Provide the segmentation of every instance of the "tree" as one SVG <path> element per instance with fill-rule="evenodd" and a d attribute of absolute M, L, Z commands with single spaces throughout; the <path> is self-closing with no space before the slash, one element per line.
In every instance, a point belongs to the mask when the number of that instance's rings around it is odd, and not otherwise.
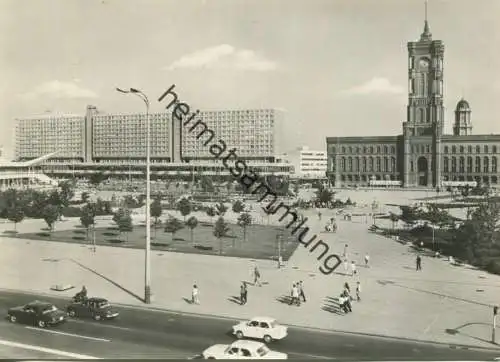
<path fill-rule="evenodd" d="M 243 241 L 246 242 L 246 234 L 247 228 L 252 222 L 252 218 L 250 214 L 245 212 L 245 213 L 240 214 L 237 221 L 237 225 L 243 228 Z"/>
<path fill-rule="evenodd" d="M 228 208 L 224 203 L 220 202 L 219 203 L 215 205 L 215 213 L 219 216 L 224 216 L 228 209 Z"/>
<path fill-rule="evenodd" d="M 155 223 L 154 232 L 154 236 L 156 239 L 156 227 L 159 223 L 159 217 L 161 216 L 163 209 L 162 211 L 161 198 L 157 198 L 151 203 L 150 208 L 150 215 L 155 218 L 155 220 L 154 225 Z"/>
<path fill-rule="evenodd" d="M 7 219 L 14 223 L 14 229 L 17 233 L 17 223 L 21 222 L 24 219 L 25 215 L 23 209 L 19 206 L 21 205 L 16 205 L 7 209 Z"/>
<path fill-rule="evenodd" d="M 94 225 L 95 223 L 96 209 L 95 204 L 86 204 L 82 209 L 82 214 L 80 218 L 81 225 L 86 229 L 86 239 L 88 242 L 89 236 L 89 232 L 90 226 Z"/>
<path fill-rule="evenodd" d="M 196 217 L 195 216 L 192 216 L 186 221 L 186 225 L 189 227 L 191 235 L 191 242 L 194 246 L 194 230 L 197 226 L 198 225 L 198 221 Z"/>
<path fill-rule="evenodd" d="M 174 240 L 175 235 L 177 231 L 181 230 L 184 227 L 182 223 L 179 219 L 172 217 L 168 217 L 170 218 L 166 221 L 164 231 L 172 234 L 172 240 Z"/>
<path fill-rule="evenodd" d="M 89 179 L 89 181 L 92 185 L 97 186 L 105 180 L 107 179 L 107 178 L 102 171 L 98 173 L 92 174 Z"/>
<path fill-rule="evenodd" d="M 219 241 L 219 255 L 222 255 L 223 245 L 222 238 L 227 236 L 227 234 L 229 230 L 229 228 L 223 217 L 221 217 L 223 216 L 219 217 L 214 226 L 213 233 L 213 234 Z"/>
<path fill-rule="evenodd" d="M 209 207 L 206 209 L 206 213 L 210 218 L 211 222 L 213 221 L 213 217 L 216 215 L 216 211 L 214 207 Z"/>
<path fill-rule="evenodd" d="M 331 202 L 334 195 L 334 193 L 329 190 L 325 188 L 321 188 L 317 193 L 317 199 L 319 202 L 327 204 Z"/>
<path fill-rule="evenodd" d="M 127 232 L 127 240 L 128 242 L 128 232 L 132 231 L 133 229 L 132 218 L 129 210 L 122 208 L 120 208 L 113 216 L 113 221 L 117 224 L 120 235 L 120 238 L 123 232 Z"/>
<path fill-rule="evenodd" d="M 242 201 L 238 200 L 234 202 L 232 206 L 232 211 L 236 213 L 240 213 L 240 212 L 244 211 L 245 207 L 245 206 Z"/>
<path fill-rule="evenodd" d="M 59 219 L 60 215 L 60 209 L 57 205 L 50 204 L 45 207 L 42 211 L 42 216 L 44 220 L 47 224 L 50 231 L 51 231 L 52 233 L 55 222 Z"/>
<path fill-rule="evenodd" d="M 69 181 L 64 181 L 66 182 L 62 182 L 59 186 L 60 187 L 59 198 L 62 205 L 62 206 L 67 207 L 69 206 L 71 200 L 74 196 L 74 192 L 72 183 Z"/>
<path fill-rule="evenodd" d="M 211 179 L 206 176 L 202 176 L 200 180 L 200 186 L 203 192 L 213 193 L 215 190 L 215 188 Z"/>
<path fill-rule="evenodd" d="M 390 219 L 392 223 L 392 228 L 395 229 L 395 226 L 396 224 L 399 220 L 400 219 L 399 216 L 391 212 L 389 216 Z"/>
<path fill-rule="evenodd" d="M 81 195 L 81 199 L 82 203 L 87 203 L 89 200 L 90 196 L 88 192 L 83 192 Z"/>
<path fill-rule="evenodd" d="M 186 220 L 186 216 L 190 214 L 192 210 L 192 206 L 190 201 L 186 198 L 182 198 L 178 203 L 177 208 L 181 214 L 184 218 L 184 222 Z"/>

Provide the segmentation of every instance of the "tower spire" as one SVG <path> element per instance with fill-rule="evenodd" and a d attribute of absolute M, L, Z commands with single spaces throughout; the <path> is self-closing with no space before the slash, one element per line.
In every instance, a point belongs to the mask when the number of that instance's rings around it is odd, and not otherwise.
<path fill-rule="evenodd" d="M 432 34 L 431 34 L 428 22 L 428 0 L 425 0 L 424 3 L 425 12 L 424 17 L 424 30 L 421 36 L 420 40 L 423 41 L 428 41 L 432 40 Z"/>

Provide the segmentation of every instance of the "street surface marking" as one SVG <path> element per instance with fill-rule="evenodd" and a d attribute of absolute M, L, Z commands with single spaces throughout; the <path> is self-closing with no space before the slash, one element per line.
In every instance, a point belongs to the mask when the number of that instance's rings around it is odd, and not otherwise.
<path fill-rule="evenodd" d="M 304 357 L 308 358 L 323 359 L 329 359 L 334 360 L 337 358 L 322 356 L 309 354 L 299 353 L 291 352 L 293 353 L 286 353 L 289 355 L 293 355 L 298 356 L 304 358 Z"/>
<path fill-rule="evenodd" d="M 37 346 L 18 343 L 4 340 L 0 340 L 0 344 L 5 346 L 18 348 L 51 354 L 65 357 L 75 359 L 99 359 L 99 358 L 87 355 L 78 354 L 59 350 L 53 349 Z"/>
<path fill-rule="evenodd" d="M 101 323 L 92 323 L 93 325 L 101 327 L 117 329 L 119 330 L 132 331 L 132 329 L 130 328 L 112 325 Z M 80 320 L 68 320 L 69 323 L 75 323 L 84 324 L 88 326 L 89 324 L 84 321 Z"/>
<path fill-rule="evenodd" d="M 50 333 L 68 336 L 92 340 L 97 341 L 110 342 L 110 340 L 106 339 L 99 338 L 86 336 L 75 334 L 57 331 L 52 330 L 26 326 L 25 329 L 36 330 L 42 332 Z"/>

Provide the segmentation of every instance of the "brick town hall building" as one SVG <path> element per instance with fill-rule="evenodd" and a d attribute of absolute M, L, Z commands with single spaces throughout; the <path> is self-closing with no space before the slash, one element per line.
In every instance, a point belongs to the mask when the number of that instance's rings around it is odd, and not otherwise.
<path fill-rule="evenodd" d="M 408 187 L 441 187 L 468 183 L 497 186 L 499 177 L 498 162 L 500 147 L 500 135 L 472 135 L 471 110 L 468 102 L 462 99 L 457 103 L 452 135 L 444 134 L 443 77 L 443 65 L 444 43 L 433 39 L 426 19 L 423 33 L 418 42 L 408 42 L 408 94 L 407 121 L 403 123 L 402 135 L 394 136 L 359 137 L 327 137 L 328 168 L 327 175 L 336 187 L 345 186 L 389 185 Z"/>

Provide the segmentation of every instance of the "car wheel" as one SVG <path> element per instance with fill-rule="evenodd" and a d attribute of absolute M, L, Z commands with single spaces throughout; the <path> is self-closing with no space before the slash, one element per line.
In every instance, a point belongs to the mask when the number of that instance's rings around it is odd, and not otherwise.
<path fill-rule="evenodd" d="M 265 335 L 263 338 L 266 343 L 271 343 L 272 341 L 272 337 L 268 335 Z"/>
<path fill-rule="evenodd" d="M 99 314 L 95 314 L 93 317 L 94 320 L 99 321 L 101 320 L 101 316 Z"/>
<path fill-rule="evenodd" d="M 16 316 L 12 315 L 9 315 L 9 321 L 12 323 L 16 323 L 17 321 L 17 320 Z"/>
<path fill-rule="evenodd" d="M 241 339 L 245 336 L 244 335 L 242 331 L 237 331 L 235 335 L 236 335 L 237 339 Z"/>
<path fill-rule="evenodd" d="M 41 320 L 40 319 L 37 323 L 38 327 L 43 328 L 45 328 L 47 325 L 45 321 Z"/>
<path fill-rule="evenodd" d="M 76 317 L 76 311 L 72 309 L 69 309 L 68 311 L 68 315 L 71 317 Z"/>

